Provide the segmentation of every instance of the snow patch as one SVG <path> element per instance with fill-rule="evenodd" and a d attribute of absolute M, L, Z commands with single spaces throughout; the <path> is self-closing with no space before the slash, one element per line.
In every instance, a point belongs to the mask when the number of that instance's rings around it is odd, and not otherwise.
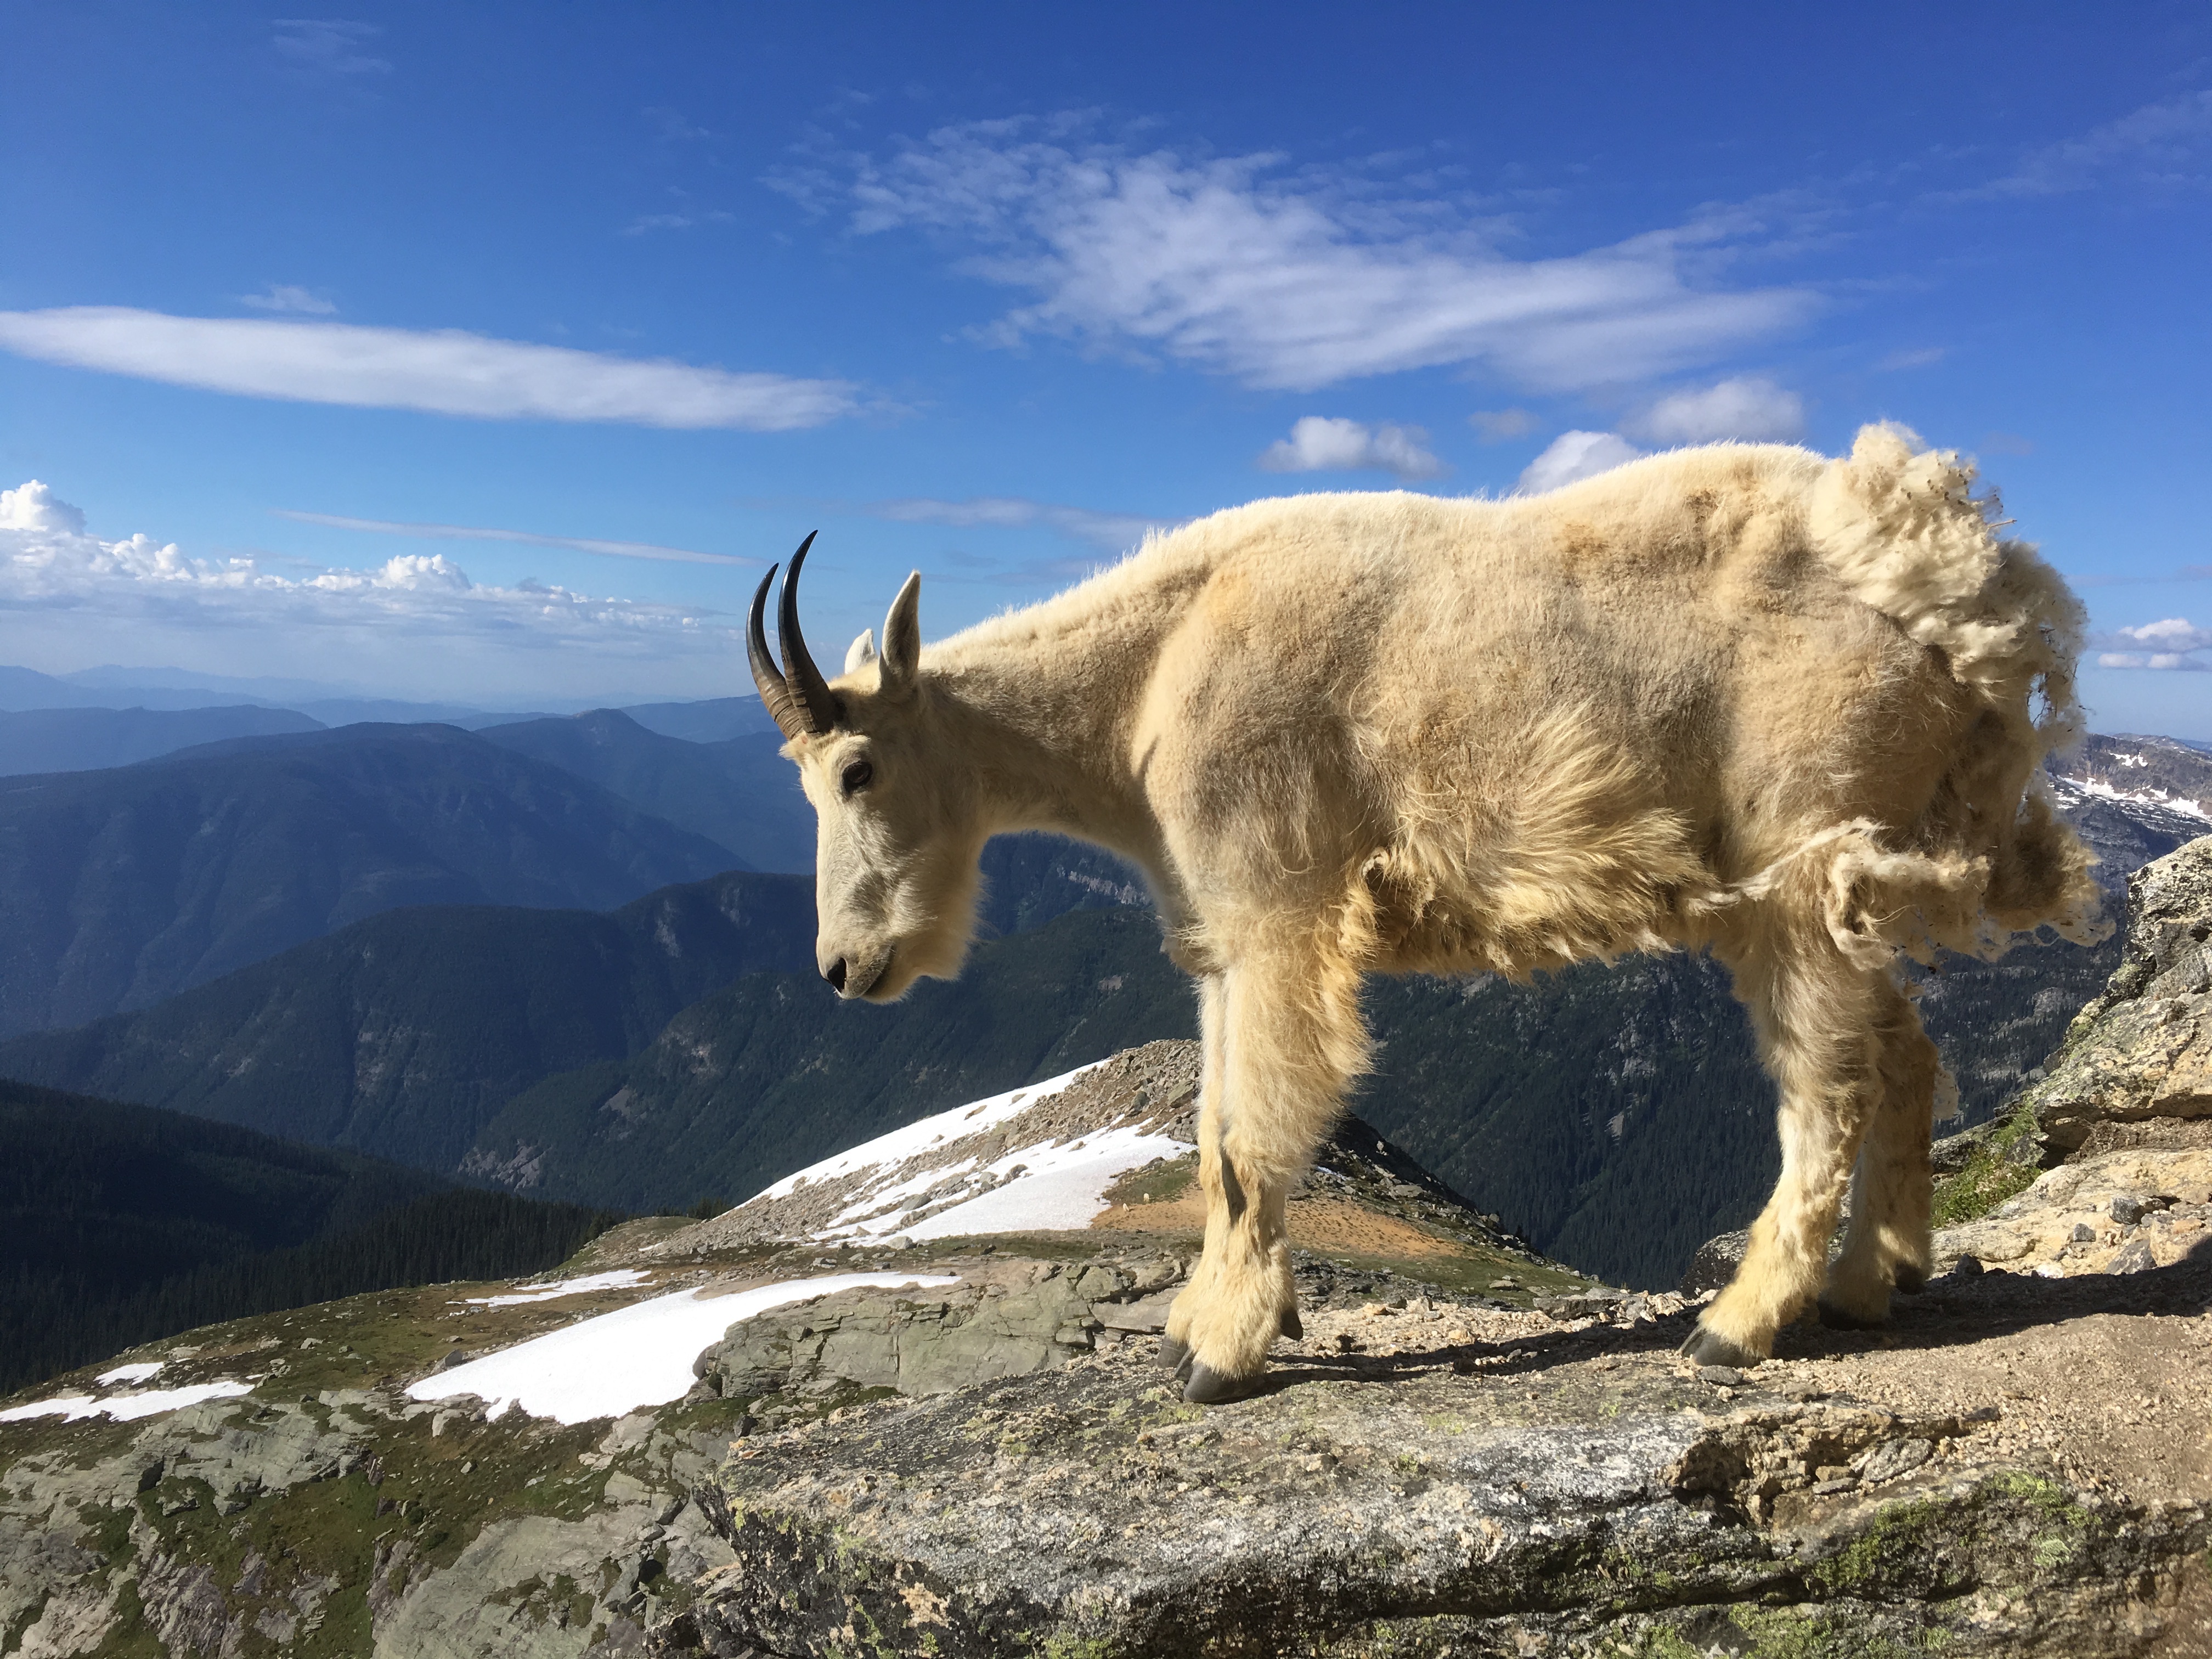
<path fill-rule="evenodd" d="M 807 1224 L 801 1236 L 821 1242 L 872 1240 L 903 1236 L 918 1241 L 994 1232 L 1082 1230 L 1108 1207 L 1107 1191 L 1117 1179 L 1157 1158 L 1174 1159 L 1194 1150 L 1184 1141 L 1128 1125 L 1070 1135 L 1066 1125 L 1039 1120 L 1034 1142 L 1004 1152 L 988 1165 L 955 1153 L 994 1130 L 1011 1124 L 1005 1139 L 1018 1139 L 1024 1127 L 1014 1121 L 1068 1088 L 1094 1066 L 1085 1066 L 1044 1082 L 957 1107 L 861 1144 L 778 1182 L 747 1202 L 758 1205 L 798 1195 L 811 1183 L 845 1182 L 841 1209 L 829 1220 Z M 927 1159 L 941 1147 L 943 1160 L 903 1174 L 913 1161 Z"/>
<path fill-rule="evenodd" d="M 2212 811 L 2200 801 L 2171 795 L 2165 790 L 2151 785 L 2135 791 L 2124 791 L 2109 783 L 2086 778 L 2062 777 L 2057 781 L 2081 793 L 2118 804 L 2159 808 L 2203 821 L 2212 822 Z M 2141 757 L 2118 757 L 2123 763 L 2146 764 Z"/>
<path fill-rule="evenodd" d="M 149 1379 L 161 1370 L 163 1362 L 158 1361 L 129 1363 L 98 1375 L 95 1382 L 103 1387 L 119 1383 L 134 1384 Z"/>
<path fill-rule="evenodd" d="M 1065 1146 L 1034 1146 L 1007 1154 L 987 1171 L 1002 1182 L 974 1198 L 945 1209 L 905 1231 L 916 1240 L 984 1233 L 1083 1229 L 1109 1207 L 1105 1192 L 1121 1176 L 1157 1158 L 1176 1158 L 1193 1150 L 1183 1142 L 1130 1127 L 1090 1134 Z M 881 1218 L 866 1236 L 880 1237 L 896 1229 L 896 1216 Z"/>
<path fill-rule="evenodd" d="M 103 1415 L 119 1421 L 135 1420 L 215 1399 L 240 1397 L 251 1392 L 251 1384 L 234 1381 L 220 1381 L 167 1389 L 127 1394 L 97 1399 L 88 1396 L 58 1397 L 0 1412 L 0 1422 L 24 1420 L 42 1416 L 59 1415 L 70 1422 Z"/>
<path fill-rule="evenodd" d="M 784 1178 L 747 1201 L 786 1197 L 804 1183 L 848 1176 L 872 1167 L 899 1164 L 943 1141 L 975 1133 L 1015 1116 L 1039 1101 L 1060 1092 L 1091 1067 L 1086 1066 L 1045 1081 L 951 1109 L 855 1146 Z"/>
<path fill-rule="evenodd" d="M 494 1418 L 518 1406 L 526 1414 L 572 1425 L 678 1401 L 691 1388 L 693 1358 L 732 1325 L 770 1309 L 848 1289 L 943 1286 L 957 1282 L 956 1276 L 850 1273 L 777 1283 L 724 1296 L 705 1296 L 697 1287 L 637 1303 L 422 1379 L 407 1389 L 410 1398 L 428 1401 L 471 1395 L 483 1398 Z"/>
<path fill-rule="evenodd" d="M 622 1268 L 563 1281 L 519 1285 L 516 1292 L 476 1298 L 465 1298 L 465 1304 L 497 1308 L 534 1303 L 603 1290 L 631 1288 L 647 1281 L 647 1270 Z"/>

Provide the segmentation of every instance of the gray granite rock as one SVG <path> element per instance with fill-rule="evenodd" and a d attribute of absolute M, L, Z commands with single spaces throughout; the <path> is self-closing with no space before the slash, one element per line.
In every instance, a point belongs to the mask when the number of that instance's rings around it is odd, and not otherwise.
<path fill-rule="evenodd" d="M 1200 1413 L 1133 1360 L 1092 1358 L 1065 1373 L 845 1413 L 841 1421 L 741 1442 L 707 1506 L 737 1559 L 686 1611 L 654 1628 L 653 1651 L 675 1655 L 1084 1656 L 1084 1659 L 1170 1659 L 1175 1656 L 1834 1653 L 2093 1656 L 2139 1651 L 2136 1584 L 2171 1581 L 2212 1538 L 2202 1505 L 2157 1510 L 2083 1501 L 2051 1480 L 1978 1460 L 1968 1424 L 1911 1420 L 1846 1401 L 1798 1401 L 1752 1390 L 1719 1410 L 1712 1391 L 1657 1361 L 1605 1371 L 1560 1367 L 1547 1376 L 1387 1376 L 1318 1361 L 1273 1376 L 1268 1394 Z"/>

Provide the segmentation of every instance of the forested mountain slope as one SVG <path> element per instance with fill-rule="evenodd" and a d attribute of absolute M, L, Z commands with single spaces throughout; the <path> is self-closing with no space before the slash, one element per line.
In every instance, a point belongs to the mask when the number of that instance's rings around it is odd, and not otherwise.
<path fill-rule="evenodd" d="M 1065 914 L 1039 928 L 978 946 L 958 981 L 927 981 L 889 1007 L 840 1001 L 812 974 L 750 975 L 681 1013 L 635 1058 L 551 1077 L 514 1098 L 483 1130 L 463 1170 L 540 1197 L 596 1194 L 588 1201 L 631 1208 L 681 1207 L 704 1195 L 734 1200 L 840 1149 L 956 1103 L 1048 1077 L 1151 1040 L 1196 1035 L 1196 1004 L 1188 980 L 1166 960 L 1150 915 L 1120 909 Z"/>
<path fill-rule="evenodd" d="M 388 912 L 143 1010 L 67 1030 L 32 1033 L 0 1045 L 0 1075 L 203 1115 L 315 1143 L 343 1145 L 435 1170 L 452 1170 L 490 1115 L 510 1097 L 548 1075 L 637 1053 L 681 1010 L 748 974 L 781 970 L 828 1000 L 814 974 L 814 911 L 811 877 L 734 872 L 658 891 L 609 914 L 447 905 Z M 986 850 L 986 931 L 1008 933 L 1073 909 L 1141 902 L 1126 872 L 1098 853 L 1046 836 L 995 839 Z"/>
<path fill-rule="evenodd" d="M 556 1263 L 613 1217 L 462 1188 L 424 1173 L 330 1149 L 306 1147 L 185 1115 L 0 1082 L 0 1392 L 167 1333 L 217 1320 L 401 1285 L 536 1270 Z"/>
<path fill-rule="evenodd" d="M 217 744 L 127 768 L 0 779 L 0 1035 L 74 1024 L 154 1002 L 371 915 L 407 905 L 465 903 L 603 908 L 732 866 L 733 856 L 708 840 L 678 830 L 574 775 L 446 726 L 362 726 Z"/>
<path fill-rule="evenodd" d="M 570 718 L 550 718 L 482 728 L 484 740 L 550 763 L 599 785 L 647 811 L 728 848 L 753 870 L 794 872 L 811 871 L 816 836 L 815 817 L 799 785 L 796 769 L 781 755 L 781 735 L 773 731 L 715 742 L 687 740 L 653 732 L 618 710 L 599 709 Z"/>
<path fill-rule="evenodd" d="M 134 708 L 44 708 L 0 714 L 0 775 L 98 769 L 128 765 L 186 748 L 233 738 L 293 733 L 322 729 L 323 723 L 294 710 L 240 705 L 179 710 Z"/>

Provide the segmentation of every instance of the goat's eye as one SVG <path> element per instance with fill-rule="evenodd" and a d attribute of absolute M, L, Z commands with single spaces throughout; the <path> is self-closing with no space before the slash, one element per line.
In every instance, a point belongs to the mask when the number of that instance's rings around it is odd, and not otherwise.
<path fill-rule="evenodd" d="M 845 768 L 842 775 L 842 787 L 845 794 L 850 795 L 866 787 L 872 779 L 872 766 L 868 761 L 863 760 L 855 762 Z"/>

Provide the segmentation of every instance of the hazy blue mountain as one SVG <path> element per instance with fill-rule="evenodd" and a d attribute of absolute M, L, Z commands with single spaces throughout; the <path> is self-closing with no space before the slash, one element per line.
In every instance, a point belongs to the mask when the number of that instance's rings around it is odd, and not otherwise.
<path fill-rule="evenodd" d="M 162 1335 L 220 1320 L 395 1286 L 536 1271 L 558 1263 L 613 1216 L 464 1189 L 423 1172 L 330 1149 L 306 1147 L 195 1117 L 0 1082 L 0 1393 Z"/>
<path fill-rule="evenodd" d="M 700 743 L 720 742 L 737 738 L 768 736 L 777 730 L 757 696 L 750 694 L 701 701 L 625 705 L 617 709 L 648 730 L 667 736 Z"/>
<path fill-rule="evenodd" d="M 213 1117 L 318 1144 L 341 1144 L 435 1170 L 451 1170 L 507 1098 L 553 1073 L 633 1054 L 654 1040 L 674 1014 L 747 975 L 776 969 L 816 984 L 811 879 L 804 876 L 733 872 L 663 890 L 609 913 L 443 905 L 387 912 L 136 1012 L 0 1042 L 0 1075 Z M 1007 837 L 987 848 L 994 918 L 1008 932 L 1079 909 L 1116 906 L 1130 892 L 1117 867 L 1090 849 L 1043 837 Z"/>
<path fill-rule="evenodd" d="M 99 769 L 127 765 L 196 745 L 233 738 L 322 730 L 324 723 L 296 711 L 244 704 L 180 710 L 118 709 L 82 708 L 45 708 L 0 714 L 0 775 Z"/>
<path fill-rule="evenodd" d="M 554 717 L 487 726 L 478 732 L 484 740 L 555 765 L 599 785 L 641 809 L 730 848 L 750 869 L 800 872 L 812 868 L 816 835 L 815 814 L 799 787 L 796 768 L 779 753 L 782 739 L 775 731 L 710 743 L 685 740 L 651 731 L 622 711 L 601 709 L 568 718 Z"/>
<path fill-rule="evenodd" d="M 726 849 L 646 814 L 584 779 L 445 726 L 368 726 L 221 742 L 124 769 L 0 779 L 0 1035 L 77 1024 L 118 1010 L 141 1007 L 380 911 L 425 902 L 608 908 L 673 882 L 701 878 L 738 862 Z"/>
<path fill-rule="evenodd" d="M 431 1169 L 450 1170 L 505 1099 L 549 1073 L 633 1053 L 652 1041 L 677 1012 L 744 974 L 769 969 L 812 971 L 813 897 L 806 878 L 734 872 L 668 888 L 610 913 L 461 905 L 389 911 L 137 1012 L 70 1030 L 33 1033 L 0 1045 L 0 1074 L 235 1122 L 305 1142 L 347 1146 Z"/>

